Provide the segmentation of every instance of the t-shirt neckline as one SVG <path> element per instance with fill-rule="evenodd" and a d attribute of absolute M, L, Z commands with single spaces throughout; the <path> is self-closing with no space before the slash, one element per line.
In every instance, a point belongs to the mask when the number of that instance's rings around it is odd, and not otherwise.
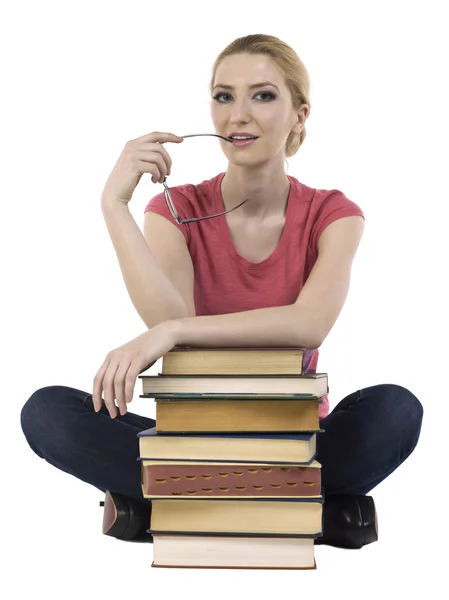
<path fill-rule="evenodd" d="M 289 234 L 289 230 L 292 220 L 293 206 L 293 202 L 292 198 L 293 194 L 294 181 L 292 177 L 287 175 L 290 182 L 290 189 L 287 204 L 286 218 L 281 238 L 277 246 L 270 256 L 258 263 L 254 263 L 239 255 L 234 245 L 225 215 L 216 218 L 219 238 L 221 243 L 232 259 L 246 271 L 258 271 L 266 269 L 270 267 L 277 262 L 284 256 Z M 221 183 L 226 173 L 222 172 L 216 178 L 213 194 L 215 206 L 214 213 L 220 213 L 226 211 L 221 191 Z"/>

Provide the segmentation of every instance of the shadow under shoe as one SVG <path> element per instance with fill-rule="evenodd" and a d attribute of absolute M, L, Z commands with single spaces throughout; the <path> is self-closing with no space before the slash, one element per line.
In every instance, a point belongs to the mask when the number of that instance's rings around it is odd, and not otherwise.
<path fill-rule="evenodd" d="M 325 496 L 323 507 L 323 536 L 315 539 L 315 545 L 323 544 L 348 549 L 359 549 L 363 546 L 378 540 L 378 532 L 377 515 L 373 498 L 365 495 L 337 494 Z"/>
<path fill-rule="evenodd" d="M 143 542 L 153 542 L 153 537 L 145 531 L 150 527 L 151 503 L 147 506 L 143 503 L 108 490 L 105 495 L 105 500 L 100 502 L 100 506 L 104 506 L 102 533 L 124 541 Z"/>

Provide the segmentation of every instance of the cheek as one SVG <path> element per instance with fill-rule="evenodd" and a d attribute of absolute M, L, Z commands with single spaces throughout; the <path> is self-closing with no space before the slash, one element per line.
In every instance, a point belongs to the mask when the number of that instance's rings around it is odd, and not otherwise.
<path fill-rule="evenodd" d="M 216 123 L 216 111 L 215 111 L 213 106 L 211 103 L 210 108 L 210 113 L 211 119 L 214 124 Z"/>
<path fill-rule="evenodd" d="M 251 115 L 253 121 L 256 127 L 265 133 L 276 137 L 281 129 L 282 130 L 283 122 L 282 115 L 273 107 L 265 105 L 254 108 Z"/>
<path fill-rule="evenodd" d="M 272 109 L 274 110 L 266 111 L 265 116 L 265 120 L 269 127 L 277 130 L 285 128 L 286 124 L 286 115 L 283 110 L 276 109 L 278 110 Z"/>
<path fill-rule="evenodd" d="M 210 111 L 211 117 L 213 122 L 216 123 L 223 121 L 224 113 L 225 112 L 215 105 L 212 105 Z"/>
<path fill-rule="evenodd" d="M 291 125 L 289 120 L 289 116 L 285 114 L 278 112 L 267 117 L 267 129 L 270 134 L 270 138 L 272 142 L 274 147 L 279 148 L 283 146 L 288 136 L 291 129 Z"/>

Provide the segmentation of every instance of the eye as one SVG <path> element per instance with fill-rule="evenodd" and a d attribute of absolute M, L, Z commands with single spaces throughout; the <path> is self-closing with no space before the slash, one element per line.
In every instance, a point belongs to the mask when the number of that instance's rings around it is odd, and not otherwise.
<path fill-rule="evenodd" d="M 219 102 L 221 102 L 220 98 L 224 96 L 230 96 L 230 94 L 224 92 L 220 92 L 222 93 L 219 93 L 214 96 L 213 95 L 213 99 Z"/>
<path fill-rule="evenodd" d="M 271 92 L 259 92 L 255 95 L 258 96 L 262 95 L 264 96 L 268 96 L 268 98 L 266 99 L 270 100 L 275 99 L 276 95 Z"/>
<path fill-rule="evenodd" d="M 266 100 L 262 99 L 262 102 L 270 101 L 275 99 L 277 97 L 271 92 L 266 91 L 264 92 L 260 92 L 256 93 L 254 97 L 261 96 L 266 96 Z M 227 103 L 227 99 L 222 99 L 224 95 L 225 96 L 232 98 L 231 94 L 225 92 L 221 92 L 216 94 L 213 98 L 216 101 L 220 103 Z"/>

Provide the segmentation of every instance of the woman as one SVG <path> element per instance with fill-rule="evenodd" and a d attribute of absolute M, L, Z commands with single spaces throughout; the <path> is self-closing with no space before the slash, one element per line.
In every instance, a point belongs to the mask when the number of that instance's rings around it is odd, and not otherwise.
<path fill-rule="evenodd" d="M 49 463 L 106 492 L 102 532 L 120 539 L 153 540 L 146 532 L 152 504 L 141 495 L 137 432 L 155 426 L 155 420 L 127 412 L 138 375 L 176 345 L 209 346 L 301 346 L 305 348 L 305 372 L 316 372 L 319 348 L 337 319 L 347 295 L 352 263 L 363 233 L 364 219 L 362 209 L 338 190 L 312 189 L 284 172 L 284 159 L 295 154 L 306 137 L 305 123 L 310 111 L 308 72 L 294 51 L 279 39 L 265 35 L 252 35 L 233 41 L 216 59 L 211 80 L 211 118 L 228 162 L 227 171 L 197 185 L 172 187 L 168 201 L 163 193 L 154 197 L 145 208 L 144 235 L 133 219 L 127 206 L 143 173 L 151 173 L 153 183 L 164 183 L 172 166 L 164 142 L 184 143 L 184 138 L 168 133 L 152 133 L 127 143 L 102 192 L 102 209 L 132 302 L 149 330 L 108 354 L 94 379 L 93 393 L 62 386 L 51 386 L 35 391 L 21 411 L 22 428 L 31 448 Z M 320 406 L 320 425 L 326 432 L 319 437 L 317 458 L 322 465 L 322 484 L 326 492 L 323 510 L 323 536 L 315 542 L 354 549 L 377 540 L 377 519 L 373 499 L 366 494 L 383 480 L 411 454 L 419 437 L 423 412 L 422 404 L 410 391 L 398 385 L 382 384 L 359 390 L 342 399 L 330 413 L 327 395 Z"/>

